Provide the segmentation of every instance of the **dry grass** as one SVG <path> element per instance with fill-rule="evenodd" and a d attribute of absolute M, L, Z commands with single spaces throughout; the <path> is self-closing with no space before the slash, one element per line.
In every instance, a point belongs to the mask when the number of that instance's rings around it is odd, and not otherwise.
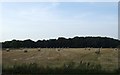
<path fill-rule="evenodd" d="M 12 50 L 9 52 L 3 51 L 2 54 L 3 61 L 3 65 L 9 65 L 25 63 L 38 63 L 36 64 L 47 66 L 47 65 L 56 66 L 60 66 L 64 64 L 65 62 L 69 62 L 73 61 L 77 63 L 78 63 L 82 60 L 84 62 L 88 62 L 92 63 L 101 64 L 103 67 L 104 68 L 108 70 L 116 69 L 118 66 L 118 51 L 116 51 L 111 48 L 104 48 L 102 49 L 100 54 L 95 54 L 95 52 L 96 48 L 91 48 L 90 52 L 89 50 L 85 50 L 85 48 L 64 48 L 60 51 L 56 51 L 56 48 L 41 48 L 41 50 L 39 53 L 37 48 L 30 48 L 25 50 L 29 51 L 26 53 L 23 52 L 25 51 L 18 49 Z"/>

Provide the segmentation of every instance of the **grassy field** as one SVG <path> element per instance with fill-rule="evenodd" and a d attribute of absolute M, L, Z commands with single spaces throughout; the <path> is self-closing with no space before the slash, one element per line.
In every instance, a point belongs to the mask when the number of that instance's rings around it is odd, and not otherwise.
<path fill-rule="evenodd" d="M 43 66 L 48 66 L 48 65 L 52 67 L 58 67 L 64 64 L 65 63 L 73 62 L 78 63 L 82 62 L 81 61 L 86 63 L 99 64 L 101 65 L 103 69 L 108 70 L 113 70 L 118 68 L 118 51 L 113 49 L 114 48 L 104 48 L 102 49 L 100 54 L 96 54 L 95 51 L 98 48 L 92 48 L 89 50 L 85 50 L 85 48 L 64 48 L 60 49 L 60 51 L 57 50 L 59 49 L 53 48 L 41 48 L 41 52 L 40 50 L 39 52 L 37 48 L 27 48 L 25 49 L 12 49 L 8 52 L 4 50 L 3 52 L 2 50 L 2 61 L 3 66 L 11 66 L 15 64 L 20 64 L 25 63 L 29 64 L 30 63 L 36 63 Z M 29 51 L 25 53 L 24 50 L 25 50 Z"/>

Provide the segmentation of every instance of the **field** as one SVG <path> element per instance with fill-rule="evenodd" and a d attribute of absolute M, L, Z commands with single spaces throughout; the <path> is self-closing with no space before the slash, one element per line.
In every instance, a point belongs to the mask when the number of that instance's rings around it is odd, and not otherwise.
<path fill-rule="evenodd" d="M 59 50 L 61 51 L 58 51 L 58 48 L 41 48 L 41 49 L 39 52 L 37 48 L 27 48 L 25 49 L 10 49 L 10 51 L 8 52 L 4 50 L 2 53 L 2 61 L 4 66 L 11 66 L 15 64 L 30 63 L 36 63 L 43 66 L 49 66 L 47 65 L 54 67 L 58 67 L 64 64 L 65 63 L 73 62 L 78 63 L 82 62 L 95 64 L 99 64 L 101 65 L 103 69 L 108 70 L 113 70 L 118 68 L 118 51 L 113 49 L 114 48 L 102 48 L 100 54 L 96 54 L 95 51 L 98 48 L 91 48 L 90 50 L 83 48 L 63 48 Z M 26 50 L 29 52 L 24 52 L 24 50 Z"/>

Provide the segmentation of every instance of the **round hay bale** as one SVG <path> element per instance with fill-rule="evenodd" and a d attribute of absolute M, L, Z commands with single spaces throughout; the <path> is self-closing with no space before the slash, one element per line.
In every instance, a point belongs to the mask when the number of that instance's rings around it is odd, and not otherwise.
<path fill-rule="evenodd" d="M 41 48 L 38 48 L 38 51 L 41 51 Z"/>
<path fill-rule="evenodd" d="M 61 49 L 60 48 L 56 51 L 60 51 Z"/>
<path fill-rule="evenodd" d="M 118 48 L 114 48 L 115 51 L 119 49 Z"/>
<path fill-rule="evenodd" d="M 8 48 L 5 50 L 8 52 L 10 52 L 10 49 Z"/>
<path fill-rule="evenodd" d="M 24 53 L 27 53 L 29 51 L 25 50 L 24 49 Z"/>
<path fill-rule="evenodd" d="M 59 52 L 61 49 L 58 49 Z"/>
<path fill-rule="evenodd" d="M 58 48 L 58 50 L 56 47 L 56 51 L 60 51 L 62 49 Z"/>
<path fill-rule="evenodd" d="M 37 51 L 42 51 L 40 49 Z"/>
<path fill-rule="evenodd" d="M 89 47 L 88 50 L 91 50 Z"/>
<path fill-rule="evenodd" d="M 100 54 L 100 48 L 95 51 L 96 54 Z"/>

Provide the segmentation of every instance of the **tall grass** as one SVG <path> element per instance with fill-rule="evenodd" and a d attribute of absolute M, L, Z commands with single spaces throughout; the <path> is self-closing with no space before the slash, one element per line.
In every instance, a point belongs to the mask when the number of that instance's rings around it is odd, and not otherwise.
<path fill-rule="evenodd" d="M 97 65 L 85 63 L 86 62 L 77 64 L 73 62 L 71 62 L 63 64 L 61 67 L 50 67 L 49 65 L 45 67 L 41 66 L 37 66 L 39 65 L 35 63 L 25 64 L 24 64 L 9 66 L 4 66 L 3 64 L 2 69 L 2 74 L 4 75 L 15 74 L 13 75 L 18 74 L 23 74 L 21 75 L 26 74 L 28 74 L 26 75 L 31 74 L 109 74 L 116 73 L 116 74 L 120 72 L 120 68 L 119 70 L 112 71 L 114 72 L 107 71 L 102 69 L 101 65 Z"/>

